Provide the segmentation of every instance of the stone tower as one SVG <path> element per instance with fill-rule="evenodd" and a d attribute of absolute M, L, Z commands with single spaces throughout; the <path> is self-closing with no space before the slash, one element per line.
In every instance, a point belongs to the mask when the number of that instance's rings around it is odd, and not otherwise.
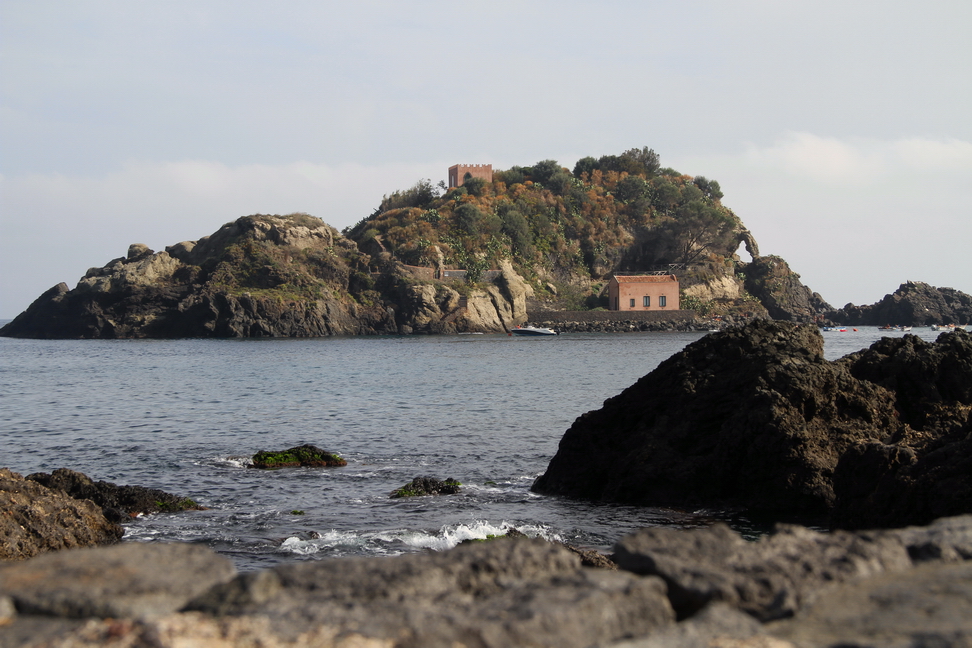
<path fill-rule="evenodd" d="M 488 182 L 492 182 L 492 164 L 480 164 L 468 165 L 458 164 L 450 167 L 448 171 L 448 187 L 450 188 L 462 186 L 466 179 L 473 178 L 482 178 Z"/>

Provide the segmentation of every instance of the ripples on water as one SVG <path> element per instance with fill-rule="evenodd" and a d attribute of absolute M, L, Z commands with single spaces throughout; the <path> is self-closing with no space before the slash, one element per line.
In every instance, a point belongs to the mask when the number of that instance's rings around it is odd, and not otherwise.
<path fill-rule="evenodd" d="M 47 341 L 0 339 L 0 441 L 4 450 L 0 464 L 24 474 L 67 466 L 101 480 L 159 488 L 196 499 L 211 510 L 140 518 L 127 525 L 126 538 L 143 541 L 174 540 L 201 542 L 233 558 L 243 570 L 285 561 L 347 555 L 391 555 L 410 551 L 448 548 L 463 540 L 499 534 L 512 525 L 528 533 L 606 550 L 623 534 L 644 525 L 691 526 L 708 524 L 713 517 L 704 513 L 576 502 L 533 494 L 528 489 L 556 451 L 560 437 L 578 415 L 595 408 L 704 333 L 575 334 L 541 339 L 480 336 L 336 338 L 301 340 Z M 312 442 L 349 460 L 344 469 L 248 470 L 247 458 L 258 450 L 279 449 Z M 389 499 L 390 491 L 421 475 L 459 479 L 465 486 L 457 496 Z M 881 335 L 871 328 L 825 335 L 827 357 L 832 359 L 869 345 Z M 916 328 L 914 332 L 931 341 L 938 333 Z"/>

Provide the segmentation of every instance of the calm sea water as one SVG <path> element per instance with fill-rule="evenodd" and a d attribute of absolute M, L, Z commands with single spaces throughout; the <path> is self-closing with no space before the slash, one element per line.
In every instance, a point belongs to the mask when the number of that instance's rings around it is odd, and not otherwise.
<path fill-rule="evenodd" d="M 685 527 L 707 524 L 721 516 L 715 511 L 680 511 L 576 502 L 533 494 L 528 489 L 555 453 L 562 434 L 578 415 L 597 407 L 704 333 L 567 334 L 554 338 L 517 338 L 495 335 L 305 339 L 301 340 L 41 341 L 0 338 L 0 464 L 23 474 L 69 466 L 95 479 L 152 487 L 194 498 L 210 510 L 142 517 L 126 525 L 126 540 L 200 542 L 228 556 L 243 570 L 288 561 L 347 555 L 384 555 L 450 547 L 467 538 L 483 538 L 512 526 L 533 534 L 607 551 L 622 534 L 651 524 Z M 248 457 L 260 450 L 281 449 L 304 443 L 316 444 L 349 460 L 346 468 L 265 471 L 247 468 Z M 388 494 L 417 475 L 461 480 L 464 491 L 454 496 L 390 499 Z M 832 359 L 867 346 L 883 334 L 863 327 L 860 331 L 824 332 L 827 356 Z M 916 328 L 913 333 L 932 341 L 938 333 Z M 731 520 L 746 533 L 747 520 Z"/>

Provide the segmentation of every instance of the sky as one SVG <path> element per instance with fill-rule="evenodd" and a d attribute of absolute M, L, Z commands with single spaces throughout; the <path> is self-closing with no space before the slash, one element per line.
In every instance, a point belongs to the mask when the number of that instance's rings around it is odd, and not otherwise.
<path fill-rule="evenodd" d="M 125 255 L 131 242 L 156 249 L 209 234 L 245 214 L 307 212 L 341 230 L 369 215 L 385 195 L 423 179 L 444 180 L 452 163 L 490 163 L 497 170 L 553 158 L 570 169 L 578 159 L 650 146 L 664 166 L 719 181 L 728 205 L 752 231 L 762 254 L 779 255 L 833 306 L 874 303 L 909 279 L 972 292 L 972 4 L 967 1 L 827 0 L 631 1 L 355 2 L 160 1 L 2 0 L 0 4 L 0 319 L 13 318 L 45 290 L 63 281 L 72 288 L 88 269 Z"/>

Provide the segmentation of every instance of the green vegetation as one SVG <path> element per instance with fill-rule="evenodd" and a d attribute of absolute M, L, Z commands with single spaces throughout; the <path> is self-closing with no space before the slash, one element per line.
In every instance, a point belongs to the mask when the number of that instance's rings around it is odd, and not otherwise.
<path fill-rule="evenodd" d="M 391 498 L 400 498 L 444 494 L 454 494 L 459 492 L 462 483 L 450 477 L 442 481 L 431 478 L 424 478 L 420 477 L 415 479 L 411 482 L 393 491 L 390 495 Z"/>
<path fill-rule="evenodd" d="M 660 166 L 658 154 L 644 147 L 616 155 L 582 158 L 571 172 L 553 160 L 543 160 L 531 166 L 494 171 L 492 182 L 471 178 L 461 187 L 442 192 L 425 179 L 409 189 L 386 197 L 372 215 L 343 232 L 361 245 L 379 235 L 385 248 L 406 264 L 433 266 L 436 247 L 446 264 L 467 270 L 467 280 L 478 281 L 486 270 L 508 258 L 520 274 L 540 287 L 540 278 L 560 277 L 565 284 L 595 283 L 616 271 L 637 271 L 660 265 L 697 263 L 711 257 L 730 258 L 738 245 L 736 232 L 741 226 L 738 217 L 720 203 L 722 193 L 718 182 L 699 176 L 690 176 Z M 565 296 L 575 308 L 603 307 L 595 292 L 582 290 L 579 296 L 568 290 Z"/>
<path fill-rule="evenodd" d="M 178 280 L 203 285 L 234 297 L 258 300 L 270 307 L 309 301 L 342 301 L 381 313 L 389 302 L 397 304 L 410 297 L 408 286 L 421 280 L 395 272 L 384 251 L 403 264 L 433 268 L 439 265 L 466 270 L 466 282 L 451 285 L 464 296 L 505 260 L 533 286 L 537 298 L 570 310 L 590 310 L 608 307 L 603 285 L 613 273 L 664 269 L 677 264 L 682 287 L 722 277 L 735 277 L 736 267 L 730 267 L 742 226 L 737 216 L 721 204 L 722 193 L 719 183 L 703 176 L 692 176 L 661 166 L 658 155 L 648 147 L 577 161 L 572 171 L 549 159 L 527 166 L 494 171 L 492 182 L 469 177 L 462 187 L 448 189 L 423 178 L 410 188 L 385 195 L 372 214 L 344 231 L 347 241 L 317 218 L 301 213 L 279 216 L 258 215 L 236 222 L 241 230 L 222 241 L 216 253 L 199 266 L 184 269 Z M 686 306 L 704 315 L 712 306 L 689 299 Z M 292 233 L 294 225 L 310 231 L 307 236 Z M 261 235 L 252 237 L 246 228 L 263 230 Z"/>
<path fill-rule="evenodd" d="M 329 453 L 311 445 L 304 445 L 281 451 L 260 451 L 253 455 L 251 464 L 253 468 L 270 469 L 298 466 L 325 467 L 342 466 L 347 465 L 347 461 L 335 454 Z"/>
<path fill-rule="evenodd" d="M 165 501 L 157 500 L 156 499 L 155 504 L 158 509 L 163 512 L 176 512 L 193 509 L 200 509 L 200 505 L 189 497 Z"/>

